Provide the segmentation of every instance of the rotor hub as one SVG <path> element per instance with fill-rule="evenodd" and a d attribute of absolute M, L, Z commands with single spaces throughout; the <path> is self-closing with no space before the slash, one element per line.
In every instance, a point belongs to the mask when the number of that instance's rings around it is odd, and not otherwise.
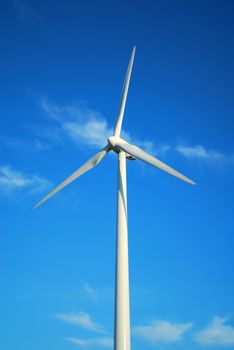
<path fill-rule="evenodd" d="M 123 143 L 127 143 L 127 142 L 120 138 L 115 136 L 112 136 L 108 138 L 108 143 L 111 147 L 111 148 L 115 153 L 119 154 L 121 150 L 121 149 L 118 145 L 118 144 Z M 131 160 L 135 160 L 136 158 L 126 152 L 125 151 L 126 157 L 127 159 Z"/>

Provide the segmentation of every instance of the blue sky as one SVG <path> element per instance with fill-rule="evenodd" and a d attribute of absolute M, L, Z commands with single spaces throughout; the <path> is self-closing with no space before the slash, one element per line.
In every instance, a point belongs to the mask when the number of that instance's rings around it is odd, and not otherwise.
<path fill-rule="evenodd" d="M 130 264 L 132 348 L 136 350 L 161 349 L 190 350 L 209 349 L 234 349 L 234 280 L 233 267 L 234 221 L 233 217 L 234 157 L 233 81 L 234 77 L 234 1 L 171 1 L 108 1 L 104 0 L 70 1 L 3 1 L 0 6 L 0 96 L 0 145 L 1 275 L 0 346 L 2 350 L 81 349 L 112 349 L 114 298 L 115 227 L 117 172 L 117 159 L 114 154 L 105 158 L 102 163 L 35 211 L 31 208 L 48 192 L 106 144 L 106 138 L 112 131 L 117 111 L 122 84 L 133 46 L 137 48 L 123 125 L 124 132 L 129 139 L 194 180 L 198 186 L 193 187 L 138 161 L 128 162 L 129 246 Z"/>

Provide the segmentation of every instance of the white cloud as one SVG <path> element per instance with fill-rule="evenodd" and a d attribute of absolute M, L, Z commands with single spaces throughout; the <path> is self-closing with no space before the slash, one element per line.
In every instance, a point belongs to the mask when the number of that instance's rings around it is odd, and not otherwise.
<path fill-rule="evenodd" d="M 81 312 L 77 313 L 70 313 L 66 314 L 62 313 L 58 313 L 54 315 L 57 318 L 63 321 L 76 325 L 88 330 L 100 333 L 105 333 L 105 331 L 103 327 L 99 324 L 94 322 L 89 314 L 84 312 Z"/>
<path fill-rule="evenodd" d="M 175 149 L 179 153 L 187 158 L 193 159 L 197 159 L 216 163 L 233 162 L 234 159 L 232 155 L 228 157 L 228 156 L 221 152 L 214 150 L 210 150 L 201 145 L 190 146 L 182 145 L 177 145 Z"/>
<path fill-rule="evenodd" d="M 98 112 L 88 107 L 84 102 L 80 102 L 61 106 L 50 102 L 45 98 L 40 101 L 40 106 L 45 113 L 56 122 L 62 132 L 71 139 L 80 145 L 87 145 L 95 147 L 103 147 L 107 142 L 107 138 L 113 134 L 113 127 L 109 126 L 107 120 Z M 122 135 L 127 141 L 132 142 L 150 152 L 165 152 L 165 145 L 160 146 L 155 150 L 155 146 L 152 141 L 144 140 L 138 140 L 123 130 Z"/>
<path fill-rule="evenodd" d="M 63 125 L 64 129 L 68 134 L 74 141 L 79 142 L 93 146 L 96 146 L 101 147 L 106 144 L 107 138 L 112 134 L 112 130 L 108 128 L 106 120 L 102 118 L 102 119 L 93 118 L 83 123 L 73 122 L 68 122 Z"/>
<path fill-rule="evenodd" d="M 91 109 L 83 102 L 60 106 L 49 102 L 47 99 L 42 99 L 40 102 L 40 106 L 47 115 L 54 119 L 54 120 L 60 127 L 62 132 L 78 144 L 82 144 L 87 145 L 98 147 L 102 147 L 106 144 L 108 136 L 112 135 L 112 129 L 109 128 L 106 119 L 102 117 L 100 113 L 96 111 Z"/>
<path fill-rule="evenodd" d="M 192 323 L 180 324 L 175 324 L 168 322 L 170 321 L 162 320 L 155 320 L 148 325 L 140 326 L 138 326 L 133 329 L 134 334 L 138 337 L 141 338 L 146 341 L 153 344 L 160 343 L 168 343 L 175 342 L 181 340 L 184 333 L 186 331 L 192 327 Z"/>
<path fill-rule="evenodd" d="M 44 113 L 52 119 L 55 123 L 55 125 L 52 133 L 46 133 L 52 135 L 61 136 L 62 141 L 65 135 L 79 145 L 86 145 L 99 148 L 104 146 L 107 142 L 108 137 L 113 134 L 113 126 L 110 126 L 105 118 L 97 111 L 90 108 L 83 102 L 64 105 L 59 105 L 50 102 L 45 98 L 39 101 L 40 106 Z M 217 150 L 208 149 L 202 145 L 198 145 L 190 146 L 182 143 L 175 145 L 166 143 L 156 144 L 149 140 L 142 140 L 132 135 L 124 130 L 122 130 L 122 137 L 129 142 L 134 144 L 155 155 L 160 157 L 172 151 L 175 151 L 187 159 L 200 160 L 204 162 L 218 164 L 234 164 L 234 155 L 229 156 Z"/>
<path fill-rule="evenodd" d="M 11 194 L 16 191 L 21 189 L 29 191 L 32 193 L 36 192 L 40 192 L 49 187 L 50 187 L 51 183 L 47 180 L 34 174 L 32 175 L 28 175 L 22 172 L 14 170 L 9 166 L 0 166 L 0 191 L 7 194 Z"/>
<path fill-rule="evenodd" d="M 84 281 L 82 287 L 83 290 L 86 295 L 94 301 L 97 301 L 98 293 L 95 289 L 91 287 L 88 283 Z"/>
<path fill-rule="evenodd" d="M 105 337 L 103 338 L 85 339 L 76 338 L 70 337 L 67 338 L 67 339 L 74 344 L 84 347 L 89 346 L 96 346 L 100 347 L 113 348 L 113 340 L 114 339 Z"/>
<path fill-rule="evenodd" d="M 211 345 L 224 346 L 234 346 L 234 326 L 226 323 L 230 320 L 229 319 L 228 317 L 220 317 L 216 316 L 212 321 L 204 330 L 200 331 L 195 334 L 195 339 L 198 344 L 205 346 Z"/>

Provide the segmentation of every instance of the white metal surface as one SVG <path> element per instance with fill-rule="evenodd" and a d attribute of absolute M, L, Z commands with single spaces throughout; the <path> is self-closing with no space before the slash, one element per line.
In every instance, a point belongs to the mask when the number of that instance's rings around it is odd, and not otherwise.
<path fill-rule="evenodd" d="M 120 136 L 121 132 L 122 123 L 125 107 L 128 90 L 133 65 L 136 48 L 134 47 L 131 56 L 129 64 L 125 78 L 124 84 L 122 90 L 120 103 L 118 116 L 117 117 L 114 131 L 114 135 L 118 137 Z"/>
<path fill-rule="evenodd" d="M 119 148 L 138 159 L 139 159 L 147 163 L 176 177 L 185 182 L 195 185 L 195 182 L 190 179 L 174 169 L 153 156 L 134 145 L 132 145 L 123 140 L 119 143 L 117 143 L 117 147 Z"/>
<path fill-rule="evenodd" d="M 82 166 L 80 167 L 66 179 L 53 190 L 47 195 L 36 205 L 35 205 L 33 209 L 35 209 L 41 205 L 43 203 L 62 189 L 68 185 L 76 179 L 94 167 L 100 163 L 100 162 L 106 155 L 110 150 L 110 148 L 108 144 L 106 147 L 105 147 L 101 150 L 93 157 Z"/>
<path fill-rule="evenodd" d="M 115 298 L 115 326 L 114 349 L 117 350 L 130 350 L 130 321 L 129 298 L 129 280 L 128 257 L 128 239 L 127 216 L 127 198 L 126 175 L 126 157 L 125 152 L 120 151 L 119 156 L 118 179 L 118 191 L 117 214 L 117 232 L 116 255 L 116 275 Z"/>
<path fill-rule="evenodd" d="M 112 136 L 108 138 L 108 142 L 111 147 L 118 152 L 121 150 L 133 156 L 134 158 L 139 159 L 145 162 L 178 178 L 186 182 L 194 185 L 196 183 L 190 179 L 182 174 L 151 155 L 138 147 L 130 144 L 120 137 Z"/>
<path fill-rule="evenodd" d="M 76 179 L 83 174 L 97 165 L 105 156 L 111 150 L 115 151 L 118 155 L 119 159 L 118 176 L 118 191 L 117 214 L 116 270 L 115 303 L 115 327 L 114 350 L 130 350 L 130 322 L 129 299 L 129 283 L 128 260 L 128 241 L 127 218 L 127 197 L 126 174 L 126 157 L 133 159 L 137 158 L 191 184 L 195 184 L 194 182 L 154 157 L 137 147 L 129 144 L 124 140 L 120 138 L 122 123 L 128 90 L 135 52 L 135 46 L 131 56 L 122 91 L 119 113 L 115 124 L 114 135 L 108 138 L 108 145 L 100 151 L 86 163 L 78 169 L 58 186 L 40 201 L 34 208 L 37 207 Z"/>

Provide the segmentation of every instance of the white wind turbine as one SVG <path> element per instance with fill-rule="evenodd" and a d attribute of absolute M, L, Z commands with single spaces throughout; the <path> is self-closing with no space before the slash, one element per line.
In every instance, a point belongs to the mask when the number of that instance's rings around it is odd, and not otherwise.
<path fill-rule="evenodd" d="M 176 177 L 190 184 L 195 184 L 194 182 L 180 173 L 144 151 L 136 146 L 130 144 L 120 137 L 124 112 L 128 90 L 135 53 L 135 48 L 134 46 L 131 56 L 124 83 L 122 91 L 120 105 L 113 135 L 109 137 L 107 145 L 102 149 L 93 157 L 84 164 L 40 201 L 34 208 L 35 209 L 48 199 L 82 175 L 99 164 L 102 159 L 106 156 L 109 151 L 114 151 L 118 156 L 119 161 L 118 172 L 118 189 L 117 212 L 117 231 L 116 264 L 115 299 L 115 322 L 114 345 L 114 350 L 130 350 L 130 322 L 129 299 L 129 283 L 128 260 L 128 239 L 127 216 L 127 197 L 126 174 L 126 158 L 130 160 L 139 159 Z"/>

